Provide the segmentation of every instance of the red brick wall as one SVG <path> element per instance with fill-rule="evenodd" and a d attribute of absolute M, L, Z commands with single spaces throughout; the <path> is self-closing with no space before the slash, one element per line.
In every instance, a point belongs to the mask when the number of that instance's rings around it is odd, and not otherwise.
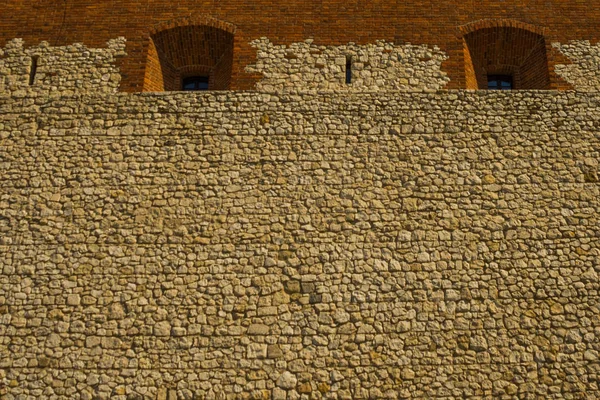
<path fill-rule="evenodd" d="M 487 20 L 461 27 L 461 31 L 465 33 L 464 38 L 466 49 L 466 78 L 468 83 L 467 87 L 483 89 L 487 88 L 487 75 L 512 75 L 515 89 L 550 89 L 547 55 L 547 46 L 544 36 L 544 30 L 536 27 L 523 24 L 516 24 L 512 21 L 500 19 L 498 20 Z"/>
<path fill-rule="evenodd" d="M 428 1 L 405 0 L 339 1 L 325 0 L 319 1 L 291 0 L 284 2 L 269 0 L 182 0 L 175 2 L 152 0 L 111 1 L 83 0 L 40 0 L 36 1 L 4 0 L 0 22 L 0 47 L 14 37 L 23 37 L 28 44 L 36 44 L 47 39 L 53 46 L 82 42 L 89 46 L 102 47 L 108 39 L 123 36 L 127 38 L 127 56 L 122 61 L 121 69 L 123 74 L 122 90 L 133 91 L 160 87 L 161 83 L 153 81 L 157 66 L 147 62 L 157 57 L 151 48 L 151 35 L 159 31 L 155 26 L 181 25 L 192 16 L 200 16 L 235 28 L 234 51 L 231 57 L 231 89 L 251 89 L 258 78 L 245 72 L 244 67 L 255 60 L 256 52 L 248 43 L 252 40 L 266 35 L 274 43 L 291 43 L 314 37 L 316 44 L 371 43 L 378 39 L 402 43 L 437 45 L 451 57 L 442 66 L 452 79 L 448 88 L 463 88 L 467 86 L 463 34 L 458 27 L 484 19 L 516 20 L 543 29 L 547 46 L 551 88 L 569 88 L 553 71 L 554 63 L 565 61 L 549 44 L 556 41 L 565 42 L 578 39 L 599 40 L 600 9 L 592 7 L 592 2 L 573 2 L 561 0 L 509 0 L 498 2 L 494 0 Z"/>
<path fill-rule="evenodd" d="M 144 81 L 144 91 L 180 90 L 182 77 L 198 75 L 206 75 L 210 76 L 209 89 L 214 90 L 223 90 L 229 88 L 233 58 L 233 33 L 214 26 L 199 25 L 200 22 L 184 21 L 193 25 L 177 26 L 165 29 L 151 35 L 148 52 L 149 56 Z"/>
<path fill-rule="evenodd" d="M 154 41 L 150 40 L 148 47 L 145 75 L 144 80 L 143 87 L 145 91 L 149 91 L 151 92 L 164 90 L 165 84 L 165 72 L 160 62 L 159 56 Z"/>

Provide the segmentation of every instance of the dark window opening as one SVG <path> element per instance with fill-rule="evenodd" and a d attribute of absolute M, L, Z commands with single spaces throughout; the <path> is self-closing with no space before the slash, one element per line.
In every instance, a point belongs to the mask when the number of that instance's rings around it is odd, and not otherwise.
<path fill-rule="evenodd" d="M 234 42 L 234 34 L 225 29 L 234 29 L 233 25 L 222 22 L 217 22 L 206 16 L 208 25 L 204 25 L 203 22 L 192 22 L 188 25 L 178 26 L 159 31 L 151 35 L 149 42 L 147 57 L 146 78 L 144 82 L 143 91 L 175 91 L 188 90 L 192 91 L 207 90 L 213 91 L 228 90 L 231 84 L 233 66 Z M 196 83 L 192 83 L 193 77 L 199 77 Z M 211 25 L 223 25 L 224 29 Z M 203 20 L 205 16 L 198 15 L 199 19 Z"/>
<path fill-rule="evenodd" d="M 488 89 L 493 90 L 509 90 L 513 89 L 513 80 L 512 76 L 508 75 L 488 75 Z"/>
<path fill-rule="evenodd" d="M 347 57 L 346 62 L 346 75 L 345 82 L 346 84 L 350 84 L 352 81 L 352 59 L 351 57 Z"/>
<path fill-rule="evenodd" d="M 193 76 L 189 77 L 183 79 L 182 86 L 182 91 L 194 91 L 209 90 L 209 76 Z"/>
<path fill-rule="evenodd" d="M 37 72 L 38 62 L 38 56 L 33 56 L 31 59 L 29 82 L 30 86 L 34 84 L 35 82 L 35 77 Z"/>
<path fill-rule="evenodd" d="M 466 67 L 465 71 L 466 89 L 515 90 L 528 90 L 551 89 L 545 37 L 528 29 L 511 27 L 512 21 L 497 20 L 499 26 L 476 29 L 464 36 L 464 42 Z"/>

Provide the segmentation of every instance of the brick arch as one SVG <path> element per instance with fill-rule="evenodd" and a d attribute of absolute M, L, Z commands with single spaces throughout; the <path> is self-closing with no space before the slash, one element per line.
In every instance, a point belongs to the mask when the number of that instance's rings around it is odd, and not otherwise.
<path fill-rule="evenodd" d="M 464 36 L 470 33 L 481 29 L 492 28 L 516 28 L 521 29 L 543 36 L 546 34 L 546 28 L 541 26 L 534 25 L 511 19 L 481 19 L 483 20 L 474 21 L 458 27 L 459 35 Z"/>
<path fill-rule="evenodd" d="M 501 20 L 480 20 L 458 27 L 459 31 L 463 38 L 465 60 L 466 88 L 471 89 L 487 89 L 487 75 L 496 74 L 505 74 L 512 75 L 515 89 L 550 89 L 550 80 L 545 37 L 545 28 L 532 25 L 517 21 L 500 19 Z"/>
<path fill-rule="evenodd" d="M 151 27 L 146 34 L 147 38 L 159 32 L 179 27 L 192 26 L 196 25 L 216 28 L 232 34 L 236 34 L 237 27 L 233 24 L 221 20 L 205 15 L 201 15 L 197 16 L 188 16 L 160 22 Z"/>
<path fill-rule="evenodd" d="M 172 91 L 181 90 L 182 79 L 188 76 L 199 75 L 209 76 L 209 89 L 214 90 L 225 90 L 229 88 L 232 70 L 234 37 L 236 29 L 235 25 L 206 16 L 188 17 L 161 23 L 154 26 L 147 32 L 148 50 L 146 69 L 144 79 L 144 91 Z"/>

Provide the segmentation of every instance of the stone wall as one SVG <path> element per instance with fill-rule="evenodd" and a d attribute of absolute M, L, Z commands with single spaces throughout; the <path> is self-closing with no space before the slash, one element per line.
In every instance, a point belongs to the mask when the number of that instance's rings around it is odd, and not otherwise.
<path fill-rule="evenodd" d="M 571 92 L 306 92 L 279 94 L 249 92 L 49 97 L 45 93 L 0 98 L 0 350 L 0 380 L 6 397 L 151 399 L 232 398 L 312 399 L 407 398 L 592 398 L 600 396 L 599 216 L 600 94 Z"/>
<path fill-rule="evenodd" d="M 557 74 L 572 85 L 576 90 L 581 91 L 596 92 L 600 91 L 600 44 L 592 45 L 586 39 L 581 41 L 572 41 L 566 44 L 557 43 L 553 43 L 553 47 L 557 49 L 573 63 L 566 65 L 559 65 L 555 66 Z"/>
<path fill-rule="evenodd" d="M 337 46 L 318 46 L 310 39 L 289 45 L 275 45 L 267 37 L 251 41 L 257 56 L 256 63 L 246 66 L 246 72 L 256 75 L 255 89 L 266 92 L 316 90 L 400 90 L 433 91 L 446 88 L 450 80 L 441 66 L 449 57 L 436 46 L 404 44 L 398 45 L 381 40 L 371 44 L 359 45 L 353 43 Z M 119 61 L 125 54 L 125 38 L 118 38 L 107 41 L 106 48 L 89 48 L 80 43 L 67 46 L 52 46 L 47 42 L 27 46 L 22 39 L 12 39 L 0 52 L 0 93 L 21 97 L 30 95 L 39 96 L 44 93 L 48 96 L 69 96 L 87 94 L 113 94 L 119 91 L 121 79 Z M 593 92 L 600 91 L 600 45 L 591 45 L 589 41 L 573 41 L 566 44 L 556 42 L 551 45 L 569 59 L 571 64 L 555 64 L 555 72 L 578 91 Z M 349 59 L 353 75 L 351 83 L 346 83 L 346 66 Z"/>
<path fill-rule="evenodd" d="M 263 78 L 257 83 L 256 88 L 263 91 L 294 90 L 310 88 L 329 89 L 363 89 L 435 90 L 443 88 L 449 79 L 441 69 L 442 62 L 448 58 L 439 48 L 429 48 L 425 45 L 415 46 L 410 44 L 396 45 L 382 41 L 367 45 L 357 45 L 353 43 L 340 46 L 316 46 L 311 39 L 289 45 L 275 45 L 265 38 L 252 41 L 257 50 L 257 63 L 245 68 L 249 72 L 262 74 Z M 347 63 L 351 73 L 350 82 L 346 82 Z"/>
<path fill-rule="evenodd" d="M 51 94 L 61 91 L 63 95 L 72 95 L 76 93 L 117 93 L 121 78 L 116 62 L 117 58 L 125 55 L 125 38 L 119 38 L 108 41 L 107 48 L 89 48 L 80 43 L 67 46 L 51 46 L 48 42 L 44 42 L 26 47 L 22 39 L 12 39 L 0 52 L 0 92 L 12 92 L 17 96 L 25 94 L 20 92 L 33 90 L 37 93 L 44 92 Z"/>

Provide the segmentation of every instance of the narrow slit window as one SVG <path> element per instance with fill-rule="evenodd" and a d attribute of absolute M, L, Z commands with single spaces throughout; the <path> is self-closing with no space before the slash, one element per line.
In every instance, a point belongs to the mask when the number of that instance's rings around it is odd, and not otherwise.
<path fill-rule="evenodd" d="M 29 85 L 31 86 L 35 83 L 35 79 L 37 71 L 38 63 L 38 56 L 33 56 L 31 59 L 30 72 L 29 81 Z"/>
<path fill-rule="evenodd" d="M 346 76 L 345 83 L 347 84 L 351 84 L 352 82 L 352 59 L 349 55 L 346 59 Z"/>

